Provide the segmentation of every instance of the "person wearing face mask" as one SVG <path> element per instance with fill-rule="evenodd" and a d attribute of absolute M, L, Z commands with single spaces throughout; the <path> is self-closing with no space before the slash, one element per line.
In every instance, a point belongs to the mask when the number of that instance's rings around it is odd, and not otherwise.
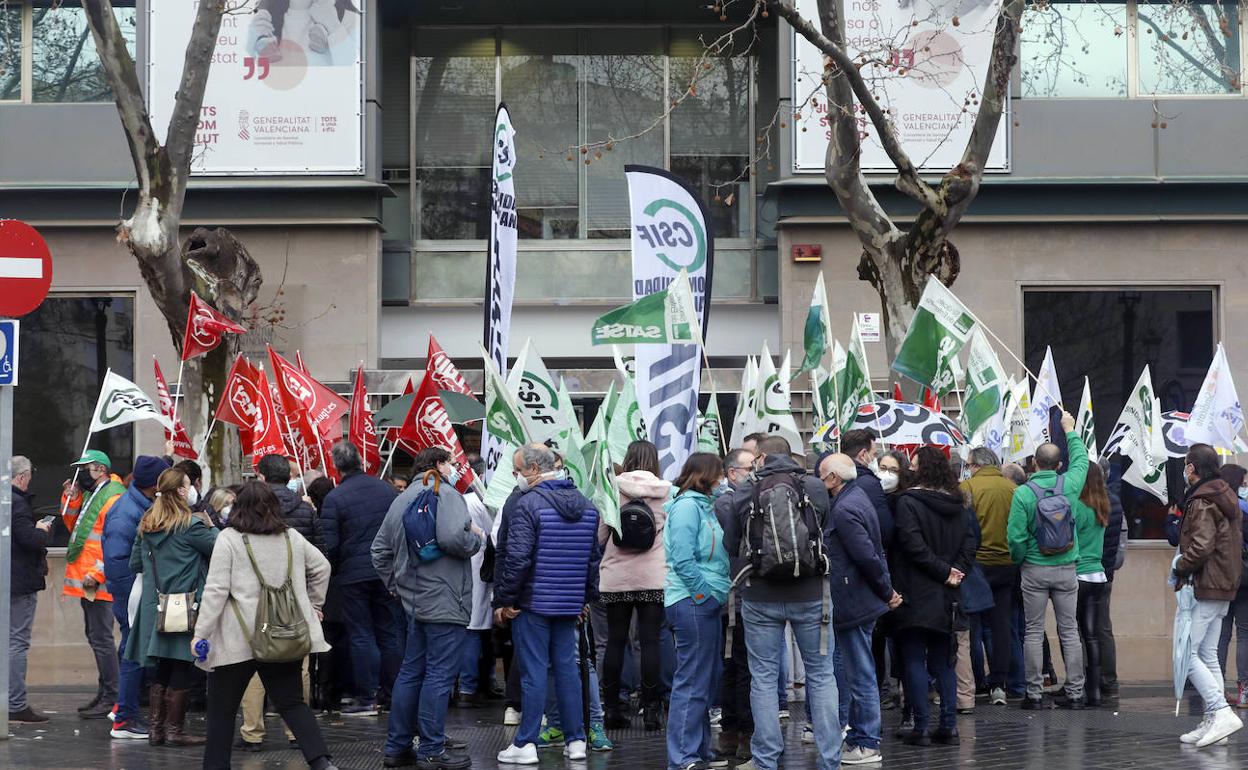
<path fill-rule="evenodd" d="M 159 476 L 171 466 L 161 457 L 139 456 L 134 463 L 130 486 L 109 512 L 104 525 L 102 546 L 107 590 L 114 598 L 113 613 L 121 630 L 121 641 L 118 649 L 120 676 L 115 716 L 110 735 L 118 739 L 143 739 L 148 737 L 148 729 L 140 710 L 139 699 L 143 678 L 143 666 L 126 658 L 125 653 L 130 629 L 128 603 L 135 577 L 130 568 L 130 560 L 140 521 L 155 499 Z"/>
<path fill-rule="evenodd" d="M 735 754 L 737 759 L 746 760 L 752 757 L 750 745 L 754 725 L 751 701 L 751 681 L 743 623 L 739 602 L 735 608 L 735 620 L 731 629 L 732 656 L 723 661 L 719 701 L 722 705 L 719 744 L 720 756 Z M 751 451 L 743 448 L 730 451 L 723 461 L 725 490 L 716 495 L 715 514 L 724 529 L 735 514 L 731 504 L 732 492 L 748 484 L 756 461 L 756 455 Z M 728 619 L 725 611 L 723 622 L 727 633 Z M 752 444 L 757 449 L 757 441 Z"/>
<path fill-rule="evenodd" d="M 1016 485 L 1003 476 L 997 456 L 992 450 L 982 446 L 971 449 L 966 465 L 972 476 L 960 484 L 962 492 L 969 497 L 981 530 L 981 541 L 976 557 L 992 592 L 993 607 L 987 612 L 993 641 L 988 681 L 991 705 L 1006 705 L 1006 689 L 1013 653 L 1012 645 L 996 641 L 1011 639 L 1011 626 L 1014 616 L 1014 596 L 1019 577 L 1019 569 L 1012 559 L 1007 538 L 1008 521 Z"/>
<path fill-rule="evenodd" d="M 110 511 L 127 491 L 120 478 L 110 472 L 111 460 L 103 451 L 89 450 L 72 465 L 77 467 L 76 478 L 64 481 L 62 495 L 63 521 L 70 534 L 65 556 L 66 564 L 63 596 L 79 600 L 83 613 L 86 636 L 95 658 L 98 673 L 97 693 L 91 701 L 77 710 L 82 719 L 104 719 L 116 701 L 119 683 L 119 665 L 113 630 L 113 595 L 107 590 L 102 544 L 104 528 Z"/>
<path fill-rule="evenodd" d="M 291 477 L 291 465 L 287 458 L 279 454 L 271 454 L 262 458 L 256 467 L 257 475 L 267 483 L 279 501 L 280 510 L 289 527 L 296 530 L 315 547 L 324 554 L 326 550 L 325 539 L 313 506 L 303 498 L 298 478 Z"/>
<path fill-rule="evenodd" d="M 195 746 L 204 745 L 204 738 L 185 732 L 185 720 L 193 677 L 192 629 L 178 633 L 162 631 L 158 623 L 158 595 L 191 594 L 201 598 L 206 581 L 208 564 L 217 538 L 217 531 L 190 512 L 189 501 L 192 485 L 188 476 L 178 467 L 162 471 L 157 482 L 155 500 L 140 522 L 128 566 L 136 574 L 142 574 L 143 590 L 125 652 L 125 658 L 133 664 L 156 669 L 156 677 L 149 690 L 149 745 Z"/>
<path fill-rule="evenodd" d="M 176 463 L 172 466 L 182 471 L 191 482 L 191 488 L 188 494 L 187 501 L 192 512 L 202 511 L 207 503 L 203 495 L 202 486 L 203 472 L 201 466 L 194 460 L 185 459 Z"/>
<path fill-rule="evenodd" d="M 853 429 L 845 432 L 841 439 L 840 448 L 842 453 L 853 459 L 858 474 L 855 482 L 865 493 L 875 509 L 879 523 L 881 536 L 886 552 L 892 542 L 894 531 L 894 518 L 877 473 L 879 469 L 873 432 L 865 429 Z"/>
<path fill-rule="evenodd" d="M 891 509 L 893 500 L 902 489 L 903 474 L 908 473 L 910 467 L 909 460 L 904 453 L 896 451 L 888 451 L 881 455 L 877 462 L 879 469 L 877 476 L 881 484 L 881 488 L 890 504 Z"/>
<path fill-rule="evenodd" d="M 1195 729 L 1181 736 L 1179 741 L 1199 748 L 1215 744 L 1242 728 L 1242 723 L 1226 700 L 1216 645 L 1221 634 L 1221 622 L 1239 589 L 1243 571 L 1243 518 L 1235 492 L 1218 474 L 1220 459 L 1214 447 L 1198 443 L 1188 446 L 1183 474 L 1188 485 L 1184 498 L 1177 557 L 1172 572 L 1176 592 L 1187 586 L 1192 586 L 1196 602 L 1191 614 L 1191 643 L 1188 679 L 1204 700 L 1203 719 Z"/>

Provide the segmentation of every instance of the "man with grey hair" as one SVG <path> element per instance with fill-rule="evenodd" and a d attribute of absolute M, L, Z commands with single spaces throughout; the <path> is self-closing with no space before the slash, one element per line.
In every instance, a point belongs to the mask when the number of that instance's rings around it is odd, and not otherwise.
<path fill-rule="evenodd" d="M 27 653 L 30 645 L 38 593 L 46 588 L 45 577 L 47 573 L 46 548 L 50 539 L 51 521 L 35 521 L 33 510 L 33 496 L 29 489 L 34 467 L 26 457 L 18 455 L 11 458 L 10 465 L 12 495 L 11 522 L 12 549 L 10 595 L 11 606 L 9 650 L 9 721 L 15 723 L 44 723 L 49 718 L 35 711 L 28 703 L 26 687 Z"/>
<path fill-rule="evenodd" d="M 848 765 L 880 762 L 881 721 L 879 692 L 871 644 L 875 624 L 879 617 L 901 604 L 902 597 L 893 590 L 882 543 L 878 518 L 871 500 L 854 481 L 859 475 L 854 459 L 844 454 L 831 454 L 822 460 L 817 471 L 832 500 L 826 532 L 833 602 L 833 623 L 835 635 L 834 668 L 838 686 L 840 724 L 847 729 L 841 763 Z"/>
<path fill-rule="evenodd" d="M 331 459 L 342 480 L 325 498 L 320 514 L 320 526 L 333 572 L 333 587 L 341 592 L 343 615 L 351 652 L 356 700 L 343 714 L 376 714 L 378 696 L 387 701 L 402 661 L 402 637 L 406 623 L 401 604 L 386 588 L 372 564 L 371 546 L 397 494 L 394 486 L 365 473 L 357 447 L 342 439 L 331 447 Z"/>
<path fill-rule="evenodd" d="M 994 606 L 987 612 L 993 640 L 988 678 L 990 701 L 993 705 L 1006 705 L 1006 686 L 1015 648 L 1011 631 L 1014 615 L 1014 595 L 1019 581 L 1019 570 L 1012 560 L 1007 539 L 1007 526 L 1016 484 L 1004 476 L 995 453 L 989 448 L 981 446 L 971 450 L 967 462 L 972 477 L 962 482 L 961 489 L 970 501 L 981 529 L 981 541 L 976 558 L 992 591 Z"/>

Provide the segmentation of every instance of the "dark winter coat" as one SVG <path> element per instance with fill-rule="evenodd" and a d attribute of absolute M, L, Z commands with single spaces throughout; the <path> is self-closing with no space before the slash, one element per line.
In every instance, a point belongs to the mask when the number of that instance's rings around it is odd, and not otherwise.
<path fill-rule="evenodd" d="M 318 514 L 311 504 L 305 501 L 301 495 L 292 491 L 283 484 L 268 484 L 278 499 L 281 512 L 288 526 L 299 532 L 306 540 L 323 553 L 326 553 L 326 544 Z"/>
<path fill-rule="evenodd" d="M 865 491 L 856 483 L 849 483 L 833 500 L 829 515 L 832 530 L 825 534 L 831 571 L 829 575 L 833 608 L 833 625 L 838 630 L 859 626 L 877 619 L 888 611 L 887 603 L 894 593 L 881 539 L 880 525 L 875 508 Z"/>
<path fill-rule="evenodd" d="M 11 490 L 11 527 L 12 537 L 11 584 L 10 595 L 17 596 L 39 592 L 46 588 L 45 578 L 48 573 L 46 550 L 51 534 L 36 528 L 33 507 L 33 495 L 14 486 Z"/>
<path fill-rule="evenodd" d="M 1102 566 L 1109 580 L 1112 581 L 1114 572 L 1121 566 L 1120 557 L 1126 557 L 1122 551 L 1125 547 L 1125 542 L 1124 512 L 1119 495 L 1111 489 L 1108 493 L 1110 508 L 1109 519 L 1104 536 L 1102 552 Z"/>
<path fill-rule="evenodd" d="M 140 521 L 153 502 L 140 490 L 131 484 L 110 509 L 104 525 L 103 544 L 104 569 L 108 592 L 113 595 L 115 601 L 126 602 L 135 577 L 130 568 L 130 558 Z"/>
<path fill-rule="evenodd" d="M 988 611 L 995 606 L 991 587 L 977 559 L 972 559 L 971 570 L 966 571 L 961 587 L 962 608 L 966 614 L 973 614 Z M 967 512 L 968 525 L 973 535 L 977 555 L 982 549 L 982 535 L 977 512 L 968 507 Z"/>
<path fill-rule="evenodd" d="M 599 516 L 597 509 L 567 480 L 548 480 L 522 494 L 506 520 L 505 558 L 497 565 L 493 603 L 495 607 L 513 607 L 551 617 L 578 616 L 586 604 L 597 600 L 599 571 L 602 552 L 596 536 Z"/>
<path fill-rule="evenodd" d="M 153 658 L 166 658 L 190 662 L 194 660 L 189 646 L 194 633 L 159 633 L 156 629 L 157 602 L 158 594 L 195 592 L 201 598 L 218 531 L 194 516 L 189 526 L 181 530 L 166 530 L 138 535 L 133 545 L 129 567 L 136 576 L 141 572 L 143 582 L 142 595 L 124 654 L 128 660 L 147 666 L 155 665 Z M 154 570 L 152 565 L 153 556 L 157 559 Z M 160 584 L 155 583 L 159 572 Z"/>
<path fill-rule="evenodd" d="M 895 519 L 888 502 L 887 497 L 877 476 L 868 466 L 856 462 L 857 480 L 853 483 L 864 492 L 871 503 L 877 516 L 882 545 L 887 549 L 890 545 L 895 535 Z"/>
<path fill-rule="evenodd" d="M 974 533 L 969 526 L 965 503 L 961 495 L 916 488 L 902 493 L 897 501 L 896 542 L 890 554 L 890 565 L 894 588 L 903 596 L 903 603 L 890 617 L 890 622 L 897 630 L 918 629 L 950 634 L 955 629 L 955 603 L 961 609 L 960 589 L 945 585 L 952 567 L 966 574 L 970 572 L 976 546 Z"/>
<path fill-rule="evenodd" d="M 1236 493 L 1219 477 L 1200 482 L 1189 494 L 1181 524 L 1178 546 L 1180 557 L 1174 569 L 1179 578 L 1176 589 L 1191 583 L 1197 600 L 1228 601 L 1235 599 L 1242 573 L 1242 518 Z"/>
<path fill-rule="evenodd" d="M 392 504 L 398 495 L 393 486 L 384 481 L 361 472 L 357 472 L 344 477 L 325 498 L 320 513 L 320 528 L 332 570 L 333 581 L 337 586 L 379 579 L 371 557 L 371 546 Z"/>

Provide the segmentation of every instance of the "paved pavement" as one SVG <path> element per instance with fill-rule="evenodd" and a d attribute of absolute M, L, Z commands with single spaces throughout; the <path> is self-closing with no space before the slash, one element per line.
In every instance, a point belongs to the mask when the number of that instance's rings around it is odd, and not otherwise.
<path fill-rule="evenodd" d="M 890 736 L 900 715 L 896 710 L 885 712 L 884 769 L 973 768 L 977 770 L 1048 770 L 1059 767 L 1086 770 L 1152 769 L 1161 770 L 1234 770 L 1248 766 L 1248 734 L 1231 738 L 1230 745 L 1199 750 L 1179 745 L 1177 735 L 1197 723 L 1198 704 L 1190 698 L 1182 702 L 1182 717 L 1174 717 L 1174 700 L 1164 687 L 1124 687 L 1120 700 L 1105 708 L 1080 712 L 1025 712 L 1015 707 L 991 707 L 981 703 L 974 714 L 959 717 L 962 746 L 917 748 L 902 746 Z M 30 700 L 39 708 L 54 713 L 52 721 L 42 726 L 12 725 L 10 740 L 0 742 L 0 769 L 189 770 L 200 765 L 201 749 L 151 748 L 145 742 L 110 740 L 105 722 L 77 720 L 74 706 L 88 699 L 89 693 L 34 690 Z M 540 768 L 568 768 L 572 770 L 661 770 L 666 766 L 663 734 L 633 730 L 612 734 L 619 748 L 609 754 L 594 754 L 584 763 L 569 763 L 556 751 L 545 752 Z M 320 721 L 336 763 L 344 770 L 368 770 L 381 767 L 385 718 L 355 717 Z M 512 728 L 502 728 L 499 711 L 492 709 L 450 711 L 450 733 L 470 743 L 475 768 L 497 768 L 495 753 L 508 741 Z M 286 746 L 275 717 L 270 719 L 269 750 L 259 754 L 234 754 L 234 767 L 248 770 L 306 767 L 300 755 Z M 813 747 L 800 743 L 800 721 L 786 722 L 785 767 L 791 770 L 815 768 Z M 191 727 L 202 735 L 202 714 L 193 715 Z"/>

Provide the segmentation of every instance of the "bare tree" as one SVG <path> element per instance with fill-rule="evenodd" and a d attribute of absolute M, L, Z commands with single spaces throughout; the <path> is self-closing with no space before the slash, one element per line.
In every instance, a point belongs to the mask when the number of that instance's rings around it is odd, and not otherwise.
<path fill-rule="evenodd" d="M 81 0 L 108 84 L 111 89 L 135 169 L 139 196 L 134 211 L 117 225 L 118 238 L 135 257 L 150 294 L 163 315 L 175 347 L 181 348 L 191 289 L 231 318 L 240 319 L 243 310 L 255 300 L 263 277 L 258 266 L 241 243 L 228 230 L 198 228 L 183 241 L 179 229 L 208 74 L 224 14 L 232 10 L 224 0 L 200 0 L 183 64 L 182 75 L 163 146 L 151 123 L 137 72 L 110 0 Z M 227 334 L 222 345 L 205 356 L 188 362 L 181 384 L 185 405 L 178 414 L 185 415 L 190 435 L 202 435 L 212 403 L 224 392 L 229 363 L 239 346 L 236 338 Z M 239 456 L 227 442 L 230 434 L 220 430 L 208 446 L 206 464 L 211 472 L 223 473 Z"/>

